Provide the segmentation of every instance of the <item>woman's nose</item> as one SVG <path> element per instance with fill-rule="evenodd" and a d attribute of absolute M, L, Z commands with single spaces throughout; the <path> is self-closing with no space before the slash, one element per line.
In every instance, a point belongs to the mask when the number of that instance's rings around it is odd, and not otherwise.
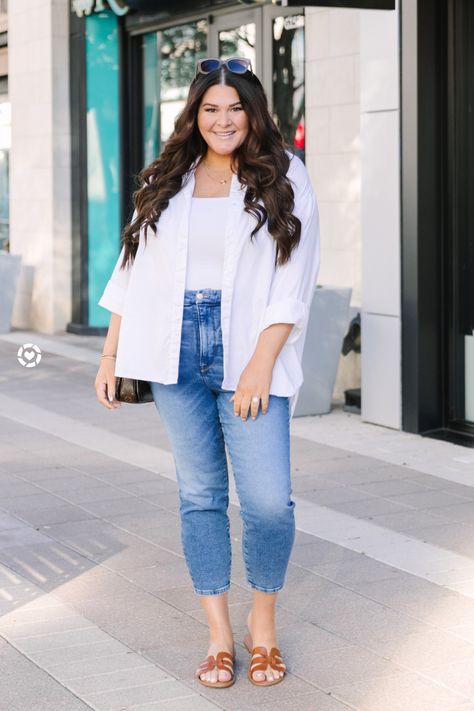
<path fill-rule="evenodd" d="M 230 117 L 226 114 L 225 114 L 218 117 L 217 122 L 220 125 L 225 126 L 223 127 L 230 125 L 231 123 Z"/>

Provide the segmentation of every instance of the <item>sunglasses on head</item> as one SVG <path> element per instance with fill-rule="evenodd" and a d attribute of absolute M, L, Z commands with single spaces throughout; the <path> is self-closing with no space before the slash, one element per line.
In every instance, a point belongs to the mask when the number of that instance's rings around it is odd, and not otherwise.
<path fill-rule="evenodd" d="M 216 58 L 209 58 L 199 59 L 196 64 L 196 76 L 200 73 L 207 74 L 218 69 L 224 64 L 229 71 L 238 74 L 244 74 L 247 70 L 253 73 L 250 60 L 246 58 L 233 57 L 225 60 L 223 60 Z"/>

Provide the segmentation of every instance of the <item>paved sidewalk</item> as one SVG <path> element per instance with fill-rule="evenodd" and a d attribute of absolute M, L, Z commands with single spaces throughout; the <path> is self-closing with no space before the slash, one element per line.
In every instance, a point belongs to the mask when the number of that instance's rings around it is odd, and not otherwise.
<path fill-rule="evenodd" d="M 282 685 L 256 689 L 246 678 L 247 655 L 241 641 L 250 597 L 241 556 L 241 528 L 237 497 L 232 489 L 230 512 L 234 551 L 231 599 L 238 654 L 237 684 L 226 690 L 204 689 L 193 677 L 194 668 L 206 651 L 206 627 L 182 557 L 174 463 L 164 428 L 153 405 L 125 406 L 110 413 L 96 402 L 93 386 L 102 339 L 63 335 L 51 337 L 16 331 L 0 338 L 0 711 L 126 711 L 196 711 L 215 709 L 317 711 L 403 711 L 474 710 L 474 450 L 370 425 L 336 407 L 330 415 L 292 419 L 292 467 L 298 532 L 285 587 L 279 597 L 279 641 L 290 671 Z M 22 343 L 37 343 L 44 352 L 37 368 L 21 368 L 15 356 Z"/>

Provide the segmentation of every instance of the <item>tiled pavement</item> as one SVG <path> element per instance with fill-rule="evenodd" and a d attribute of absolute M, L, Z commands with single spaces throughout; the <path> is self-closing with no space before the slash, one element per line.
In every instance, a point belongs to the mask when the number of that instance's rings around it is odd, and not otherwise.
<path fill-rule="evenodd" d="M 0 338 L 0 711 L 163 710 L 251 709 L 341 711 L 348 708 L 369 711 L 474 709 L 474 450 L 370 425 L 336 407 L 330 415 L 292 420 L 292 461 L 298 532 L 285 587 L 279 598 L 279 640 L 291 673 L 282 685 L 258 690 L 246 680 L 247 655 L 241 643 L 249 597 L 240 552 L 240 519 L 234 491 L 230 510 L 234 550 L 231 598 L 238 653 L 238 681 L 228 690 L 203 689 L 193 678 L 193 668 L 205 653 L 206 631 L 198 600 L 193 595 L 182 556 L 173 457 L 155 406 L 124 406 L 117 413 L 104 410 L 94 399 L 93 383 L 100 339 L 12 332 Z M 17 347 L 31 341 L 43 347 L 43 360 L 36 369 L 23 369 L 16 361 Z"/>

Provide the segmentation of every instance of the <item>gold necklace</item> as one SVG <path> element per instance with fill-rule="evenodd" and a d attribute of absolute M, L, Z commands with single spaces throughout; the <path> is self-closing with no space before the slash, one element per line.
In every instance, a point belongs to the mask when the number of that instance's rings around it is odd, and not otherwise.
<path fill-rule="evenodd" d="M 209 172 L 204 162 L 203 161 L 203 166 L 206 172 L 211 179 L 220 184 L 223 185 L 227 184 L 230 179 L 232 175 L 232 172 L 231 175 L 226 179 L 218 179 L 213 177 Z"/>

